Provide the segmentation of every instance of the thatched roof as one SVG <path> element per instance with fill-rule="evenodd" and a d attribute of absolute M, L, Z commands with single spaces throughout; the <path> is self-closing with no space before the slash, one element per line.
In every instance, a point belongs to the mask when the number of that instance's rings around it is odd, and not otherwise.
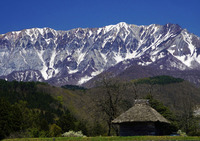
<path fill-rule="evenodd" d="M 122 114 L 111 122 L 117 124 L 123 123 L 136 122 L 158 122 L 156 121 L 167 123 L 171 123 L 168 121 L 160 114 L 154 109 L 147 104 L 149 103 L 144 100 L 138 100 L 140 101 L 136 102 L 134 106 L 124 113 Z"/>

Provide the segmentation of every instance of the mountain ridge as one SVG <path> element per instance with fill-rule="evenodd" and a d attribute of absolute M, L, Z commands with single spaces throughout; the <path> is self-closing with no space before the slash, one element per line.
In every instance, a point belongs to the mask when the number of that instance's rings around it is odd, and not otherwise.
<path fill-rule="evenodd" d="M 50 28 L 37 28 L 25 29 L 21 31 L 9 32 L 0 36 L 0 77 L 7 80 L 30 81 L 45 81 L 55 85 L 76 84 L 80 85 L 113 66 L 119 63 L 127 60 L 131 60 L 141 66 L 155 65 L 162 70 L 172 70 L 176 69 L 181 71 L 188 70 L 200 70 L 200 38 L 193 34 L 189 33 L 186 29 L 182 29 L 178 24 L 170 24 L 162 25 L 152 24 L 148 26 L 139 26 L 122 22 L 115 25 L 110 25 L 100 28 L 77 28 L 66 31 L 55 30 Z"/>

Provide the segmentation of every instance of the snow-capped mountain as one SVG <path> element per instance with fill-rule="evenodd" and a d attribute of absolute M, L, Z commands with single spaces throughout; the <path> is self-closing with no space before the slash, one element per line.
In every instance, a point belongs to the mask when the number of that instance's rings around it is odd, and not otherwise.
<path fill-rule="evenodd" d="M 27 29 L 20 31 L 15 31 L 0 35 L 0 77 L 8 80 L 29 81 L 46 81 L 54 85 L 75 84 L 82 84 L 97 75 L 121 62 L 125 63 L 123 70 L 129 67 L 134 63 L 140 66 L 153 66 L 160 70 L 179 70 L 183 71 L 188 70 L 200 70 L 200 38 L 175 24 L 158 25 L 154 24 L 147 26 L 139 26 L 122 22 L 115 25 L 111 25 L 100 28 L 79 28 L 66 31 L 59 31 L 49 28 L 37 28 Z"/>

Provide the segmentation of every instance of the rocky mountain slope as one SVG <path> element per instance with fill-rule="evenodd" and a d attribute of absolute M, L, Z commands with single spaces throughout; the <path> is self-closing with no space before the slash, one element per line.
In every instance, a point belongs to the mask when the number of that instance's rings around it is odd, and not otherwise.
<path fill-rule="evenodd" d="M 193 71 L 197 72 L 200 68 L 200 38 L 175 24 L 158 25 L 154 24 L 147 26 L 138 26 L 121 22 L 115 25 L 111 25 L 100 28 L 79 28 L 66 31 L 59 31 L 49 28 L 37 28 L 27 29 L 20 31 L 15 31 L 0 35 L 0 77 L 7 80 L 30 81 L 43 81 L 48 82 L 54 85 L 75 84 L 81 85 L 97 75 L 114 66 L 113 73 L 121 67 L 121 72 L 124 71 L 132 66 L 150 66 L 159 71 Z M 199 78 L 195 77 L 195 83 L 199 83 Z"/>

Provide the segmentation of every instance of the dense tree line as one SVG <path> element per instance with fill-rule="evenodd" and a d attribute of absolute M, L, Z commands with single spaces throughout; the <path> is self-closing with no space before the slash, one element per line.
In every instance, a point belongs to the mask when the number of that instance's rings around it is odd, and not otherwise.
<path fill-rule="evenodd" d="M 169 76 L 163 75 L 161 76 L 150 77 L 146 78 L 133 80 L 134 83 L 137 84 L 145 84 L 156 85 L 154 84 L 164 85 L 174 83 L 179 83 L 184 81 L 184 80 L 180 78 L 176 78 Z"/>
<path fill-rule="evenodd" d="M 79 86 L 75 85 L 65 85 L 60 87 L 71 90 L 86 90 L 86 88 L 84 87 Z"/>

